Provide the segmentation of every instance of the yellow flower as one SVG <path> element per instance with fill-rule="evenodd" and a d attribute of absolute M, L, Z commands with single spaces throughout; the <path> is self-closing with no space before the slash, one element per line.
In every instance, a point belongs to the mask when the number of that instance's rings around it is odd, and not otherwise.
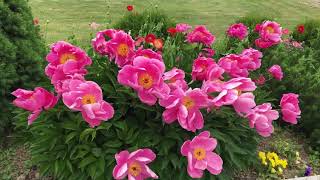
<path fill-rule="evenodd" d="M 272 167 L 275 167 L 276 165 L 275 160 L 273 159 L 269 159 L 270 162 Z"/>
<path fill-rule="evenodd" d="M 271 174 L 272 172 L 273 174 L 277 172 L 276 171 L 273 167 L 271 170 Z"/>
<path fill-rule="evenodd" d="M 265 152 L 261 152 L 261 150 L 258 155 L 261 160 L 263 165 L 267 165 L 266 159 L 266 155 Z"/>
<path fill-rule="evenodd" d="M 288 164 L 287 165 L 287 160 L 283 159 L 285 160 L 281 160 L 280 163 L 280 165 L 284 168 L 286 168 Z"/>

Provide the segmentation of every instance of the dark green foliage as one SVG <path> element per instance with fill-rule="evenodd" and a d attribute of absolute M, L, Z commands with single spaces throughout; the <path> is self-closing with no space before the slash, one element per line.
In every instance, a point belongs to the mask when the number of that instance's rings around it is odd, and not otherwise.
<path fill-rule="evenodd" d="M 175 23 L 167 16 L 162 12 L 161 12 L 156 9 L 154 9 L 149 11 L 145 11 L 141 13 L 135 13 L 137 12 L 127 14 L 114 25 L 115 30 L 116 29 L 121 29 L 123 30 L 131 33 L 132 37 L 141 36 L 145 36 L 150 33 L 154 34 L 158 37 L 162 38 L 168 35 L 167 30 L 170 27 L 175 27 Z"/>
<path fill-rule="evenodd" d="M 314 40 L 315 42 L 318 38 L 319 40 L 320 26 L 320 21 L 318 20 L 308 20 L 304 23 L 299 24 L 299 25 L 303 25 L 305 29 L 303 33 L 298 32 L 297 28 L 293 31 L 292 35 L 295 40 L 300 42 L 304 42 L 304 45 L 311 47 L 315 49 L 319 48 L 320 47 L 313 46 Z M 298 28 L 298 25 L 297 26 Z"/>
<path fill-rule="evenodd" d="M 42 78 L 43 71 L 40 67 L 44 57 L 45 51 L 44 45 L 39 35 L 39 29 L 34 26 L 30 8 L 28 6 L 26 1 L 22 0 L 1 0 L 0 3 L 0 68 L 1 71 L 0 76 L 0 93 L 1 97 L 0 102 L 0 137 L 3 137 L 4 130 L 9 130 L 11 118 L 12 117 L 11 112 L 12 107 L 11 103 L 12 99 L 10 93 L 17 88 L 23 87 L 24 88 L 33 88 Z"/>

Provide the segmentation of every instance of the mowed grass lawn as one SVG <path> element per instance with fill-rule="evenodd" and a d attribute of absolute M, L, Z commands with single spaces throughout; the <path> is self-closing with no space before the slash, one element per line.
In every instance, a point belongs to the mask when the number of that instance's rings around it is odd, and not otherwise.
<path fill-rule="evenodd" d="M 106 21 L 113 23 L 127 13 L 126 5 L 134 5 L 134 11 L 138 12 L 156 7 L 162 10 L 178 22 L 183 22 L 193 24 L 191 25 L 202 24 L 207 25 L 212 32 L 217 35 L 222 35 L 229 24 L 233 22 L 238 18 L 253 13 L 260 15 L 268 15 L 273 17 L 285 27 L 292 28 L 298 23 L 302 22 L 306 19 L 315 19 L 320 18 L 320 0 L 227 0 L 135 0 L 44 0 L 29 0 L 34 16 L 39 18 L 42 30 L 42 32 L 46 32 L 46 39 L 49 44 L 58 40 L 64 40 L 73 33 L 82 41 L 88 41 L 89 34 L 94 32 L 89 27 L 90 22 L 95 22 L 106 25 Z M 50 22 L 45 26 L 47 20 Z"/>

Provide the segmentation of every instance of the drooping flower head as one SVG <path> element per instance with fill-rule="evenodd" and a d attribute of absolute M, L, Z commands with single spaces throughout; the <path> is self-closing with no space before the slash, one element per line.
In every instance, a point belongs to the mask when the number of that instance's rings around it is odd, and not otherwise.
<path fill-rule="evenodd" d="M 114 35 L 117 31 L 118 30 L 110 29 L 105 29 L 107 30 L 99 31 L 96 35 L 96 36 L 92 41 L 92 45 L 95 51 L 101 55 L 107 55 L 111 53 L 111 50 L 109 46 L 107 46 L 107 41 L 108 41 L 114 37 Z"/>
<path fill-rule="evenodd" d="M 112 118 L 114 114 L 114 109 L 109 103 L 104 101 L 103 98 L 102 91 L 99 85 L 91 81 L 72 80 L 68 82 L 63 86 L 68 86 L 68 91 L 62 94 L 64 104 L 69 108 L 73 110 L 80 111 L 82 112 L 82 115 L 86 122 L 88 122 L 91 127 L 94 127 L 100 125 L 102 121 L 106 121 Z"/>
<path fill-rule="evenodd" d="M 268 69 L 268 72 L 276 79 L 280 81 L 281 81 L 283 77 L 283 73 L 281 68 L 282 67 L 278 65 L 274 65 Z"/>
<path fill-rule="evenodd" d="M 142 56 L 152 59 L 157 59 L 161 61 L 163 61 L 162 56 L 160 53 L 156 52 L 151 49 L 147 49 L 139 48 L 135 53 L 135 57 Z"/>
<path fill-rule="evenodd" d="M 189 24 L 179 23 L 180 24 L 176 24 L 176 28 L 177 32 L 182 32 L 180 33 L 186 32 L 190 29 L 192 28 Z"/>
<path fill-rule="evenodd" d="M 227 31 L 228 36 L 230 37 L 237 38 L 241 40 L 243 40 L 248 34 L 248 28 L 242 23 L 237 23 L 239 24 L 234 24 L 229 27 Z"/>
<path fill-rule="evenodd" d="M 210 66 L 216 63 L 215 62 L 212 58 L 200 57 L 198 57 L 198 58 L 194 60 L 192 68 L 192 79 L 195 80 L 201 80 L 199 81 L 205 80 L 207 75 L 207 71 L 209 67 Z"/>
<path fill-rule="evenodd" d="M 299 94 L 289 93 L 287 94 L 283 94 L 283 95 L 280 102 L 281 110 L 282 114 L 282 118 L 283 120 L 292 124 L 297 124 L 297 118 L 300 118 L 301 112 L 299 105 L 299 98 L 298 100 Z"/>
<path fill-rule="evenodd" d="M 263 56 L 261 52 L 252 48 L 248 48 L 250 49 L 244 49 L 241 54 L 242 58 L 240 58 L 239 65 L 240 68 L 251 70 L 256 70 L 260 68 L 261 66 L 261 59 Z"/>
<path fill-rule="evenodd" d="M 176 88 L 180 88 L 184 90 L 187 90 L 188 88 L 188 86 L 184 78 L 185 78 L 185 72 L 182 70 L 174 67 L 173 69 L 165 73 L 163 77 L 165 82 L 168 84 L 171 90 L 175 90 Z"/>
<path fill-rule="evenodd" d="M 245 67 L 246 63 L 250 62 L 250 57 L 246 56 L 238 55 L 234 54 L 230 54 L 226 56 L 219 59 L 218 64 L 218 65 L 224 69 L 226 73 L 227 73 L 232 77 L 248 77 L 249 74 L 248 69 L 244 68 Z M 255 64 L 253 61 L 252 64 Z M 243 64 L 243 66 L 240 65 Z M 242 66 L 243 68 L 241 68 Z"/>
<path fill-rule="evenodd" d="M 119 180 L 124 179 L 128 176 L 128 180 L 143 180 L 149 178 L 158 179 L 158 176 L 146 165 L 148 164 L 155 160 L 156 156 L 156 155 L 152 150 L 148 149 L 139 149 L 135 151 L 131 153 L 130 153 L 126 150 L 122 151 L 119 153 L 115 155 L 116 163 L 118 164 L 114 167 L 113 171 L 113 175 L 114 179 Z"/>
<path fill-rule="evenodd" d="M 152 59 L 140 56 L 135 58 L 132 65 L 128 65 L 124 67 L 119 71 L 118 78 L 118 82 L 123 85 L 131 87 L 136 90 L 141 101 L 149 105 L 154 105 L 158 98 L 165 98 L 168 94 L 170 92 L 170 88 L 165 84 L 162 76 L 165 70 L 165 66 L 163 62 L 156 59 Z"/>
<path fill-rule="evenodd" d="M 194 30 L 187 35 L 187 41 L 190 43 L 202 43 L 207 46 L 211 46 L 214 42 L 215 40 L 215 36 L 210 33 L 206 28 L 205 26 L 196 26 Z"/>
<path fill-rule="evenodd" d="M 272 122 L 280 117 L 278 111 L 274 110 L 272 110 L 272 107 L 270 103 L 264 103 L 264 104 L 256 106 L 251 113 L 248 114 L 247 117 L 249 120 L 249 124 L 251 128 L 255 128 L 256 130 L 261 136 L 266 137 L 270 136 L 273 132 L 274 129 L 273 128 Z"/>
<path fill-rule="evenodd" d="M 188 165 L 187 170 L 189 175 L 193 178 L 201 178 L 203 175 L 203 171 L 207 169 L 211 174 L 216 175 L 220 174 L 221 173 L 223 169 L 222 164 L 223 166 L 223 161 L 221 157 L 217 154 L 213 152 L 217 145 L 217 140 L 214 138 L 210 137 L 210 133 L 209 131 L 205 131 L 196 136 L 191 140 L 189 140 L 185 141 L 181 148 L 181 154 L 186 157 L 187 157 L 188 161 Z"/>
<path fill-rule="evenodd" d="M 134 55 L 134 51 L 135 45 L 134 41 L 131 36 L 123 31 L 118 31 L 113 34 L 113 38 L 109 41 L 108 41 L 106 45 L 109 50 L 110 48 L 110 54 L 109 52 L 110 59 L 115 59 L 115 63 L 120 67 L 124 67 L 123 66 L 128 64 L 132 64 L 133 57 Z"/>
<path fill-rule="evenodd" d="M 33 113 L 28 116 L 28 125 L 31 125 L 33 122 L 40 114 L 43 109 L 47 110 L 53 108 L 56 104 L 58 100 L 58 97 L 56 97 L 45 89 L 41 87 L 36 87 L 33 91 L 21 89 L 18 89 L 13 92 L 12 91 L 12 95 L 16 97 L 16 98 L 13 102 L 14 105 L 18 107 L 26 110 L 31 112 Z"/>
<path fill-rule="evenodd" d="M 167 109 L 163 113 L 163 120 L 167 123 L 173 123 L 177 119 L 182 128 L 186 129 L 186 130 L 194 132 L 198 129 L 202 129 L 204 124 L 203 117 L 199 109 L 207 107 L 207 98 L 206 94 L 199 89 L 190 89 L 186 91 L 178 87 L 177 89 L 170 93 L 167 99 L 160 99 L 159 104 Z"/>

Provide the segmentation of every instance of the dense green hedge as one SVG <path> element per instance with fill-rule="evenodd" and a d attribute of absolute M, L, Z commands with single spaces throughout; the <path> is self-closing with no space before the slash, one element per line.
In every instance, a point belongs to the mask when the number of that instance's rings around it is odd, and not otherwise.
<path fill-rule="evenodd" d="M 14 89 L 22 87 L 27 88 L 32 88 L 40 81 L 43 76 L 43 69 L 41 68 L 41 64 L 45 55 L 45 47 L 39 35 L 39 28 L 35 27 L 33 23 L 33 19 L 30 8 L 25 0 L 0 0 L 0 67 L 1 71 L 0 76 L 0 96 L 1 94 L 0 103 L 0 139 L 6 131 L 10 130 L 10 124 L 12 117 L 11 111 L 12 107 L 11 102 L 12 98 L 10 94 Z"/>

